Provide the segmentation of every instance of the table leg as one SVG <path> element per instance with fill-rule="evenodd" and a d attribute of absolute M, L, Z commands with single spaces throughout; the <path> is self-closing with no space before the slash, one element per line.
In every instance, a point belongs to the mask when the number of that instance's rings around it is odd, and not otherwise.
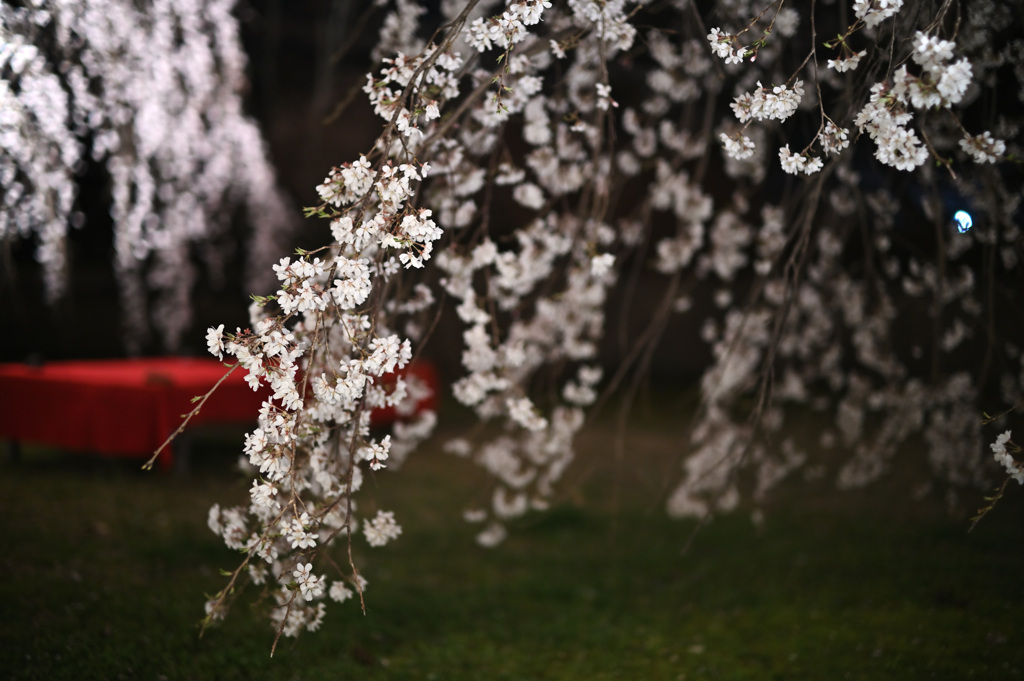
<path fill-rule="evenodd" d="M 190 433 L 184 431 L 177 436 L 174 441 L 174 471 L 177 476 L 185 476 L 189 474 L 191 466 L 191 455 L 193 439 Z"/>
<path fill-rule="evenodd" d="M 6 462 L 15 465 L 20 464 L 22 460 L 20 442 L 16 440 L 6 440 L 4 449 Z"/>

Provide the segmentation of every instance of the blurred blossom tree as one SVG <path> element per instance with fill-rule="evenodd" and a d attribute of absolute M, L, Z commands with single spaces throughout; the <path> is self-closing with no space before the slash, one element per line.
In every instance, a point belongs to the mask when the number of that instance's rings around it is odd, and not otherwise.
<path fill-rule="evenodd" d="M 264 274 L 286 243 L 289 209 L 277 187 L 258 127 L 241 112 L 245 62 L 230 0 L 168 0 L 138 3 L 131 0 L 45 1 L 0 4 L 0 170 L 0 239 L 35 237 L 48 300 L 56 300 L 65 292 L 68 228 L 84 224 L 85 216 L 76 209 L 77 179 L 90 161 L 104 165 L 109 177 L 116 266 L 129 344 L 136 349 L 153 323 L 165 347 L 177 348 L 190 320 L 190 297 L 195 277 L 195 249 L 214 276 L 223 271 L 224 249 L 211 246 L 224 240 L 235 207 L 245 206 L 251 227 L 249 262 L 251 284 L 272 282 Z M 155 294 L 149 311 L 149 292 Z"/>
<path fill-rule="evenodd" d="M 660 0 L 440 0 L 376 0 L 365 9 L 379 24 L 375 66 L 362 87 L 383 128 L 361 156 L 331 169 L 307 215 L 329 221 L 333 241 L 279 260 L 277 291 L 251 306 L 251 329 L 207 333 L 211 353 L 233 356 L 252 382 L 274 389 L 243 449 L 255 473 L 249 506 L 211 510 L 209 526 L 245 556 L 226 588 L 208 603 L 209 620 L 220 618 L 243 579 L 272 585 L 278 636 L 319 627 L 327 601 L 361 597 L 366 583 L 351 560 L 352 541 L 361 532 L 372 547 L 394 540 L 402 530 L 389 511 L 358 522 L 355 501 L 366 469 L 395 468 L 435 426 L 433 413 L 398 422 L 384 438 L 368 427 L 372 407 L 409 404 L 425 389 L 413 379 L 381 380 L 406 364 L 434 329 L 441 302 L 450 298 L 463 325 L 463 375 L 453 386 L 455 398 L 501 428 L 487 441 L 452 440 L 447 448 L 477 462 L 495 476 L 491 505 L 466 511 L 484 545 L 501 543 L 507 520 L 546 506 L 573 456 L 573 437 L 611 392 L 633 394 L 672 316 L 683 315 L 709 345 L 713 359 L 701 382 L 702 398 L 667 506 L 669 514 L 701 516 L 735 507 L 746 494 L 756 502 L 795 470 L 823 471 L 822 459 L 842 457 L 835 479 L 841 488 L 861 486 L 883 474 L 907 438 L 922 433 L 933 478 L 950 490 L 991 484 L 1000 472 L 1024 480 L 1009 432 L 985 448 L 980 398 L 1012 406 L 1022 403 L 1020 127 L 1024 94 L 1024 45 L 1020 7 L 1010 2 L 942 0 Z M 71 210 L 71 176 L 84 130 L 94 130 L 93 148 L 125 183 L 119 211 L 119 268 L 132 273 L 150 252 L 161 263 L 184 237 L 177 205 L 200 211 L 208 197 L 194 189 L 208 162 L 174 155 L 221 130 L 207 113 L 169 140 L 154 132 L 171 104 L 192 112 L 190 96 L 134 91 L 132 76 L 108 77 L 126 53 L 160 74 L 167 62 L 193 65 L 171 80 L 209 84 L 203 93 L 233 91 L 230 79 L 205 80 L 241 62 L 235 51 L 211 60 L 166 60 L 156 51 L 235 44 L 227 4 L 174 2 L 130 6 L 131 25 L 117 25 L 117 58 L 94 46 L 90 10 L 5 9 L 5 98 L 3 130 L 20 151 L 3 162 L 8 231 L 40 234 L 40 258 L 59 265 L 59 240 Z M 632 289 L 645 268 L 661 274 L 662 290 L 656 312 L 613 368 L 597 362 L 611 288 Z M 796 441 L 782 427 L 792 405 L 821 414 L 818 441 Z M 80 65 L 54 69 L 31 47 L 45 34 Z M 348 567 L 328 579 L 326 555 L 340 539 Z M 165 14 L 179 39 L 155 40 Z M 118 96 L 98 98 L 86 83 L 98 83 Z M 166 197 L 154 175 L 174 180 Z M 694 318 L 706 298 L 715 311 Z M 252 175 L 234 178 L 252 193 Z"/>

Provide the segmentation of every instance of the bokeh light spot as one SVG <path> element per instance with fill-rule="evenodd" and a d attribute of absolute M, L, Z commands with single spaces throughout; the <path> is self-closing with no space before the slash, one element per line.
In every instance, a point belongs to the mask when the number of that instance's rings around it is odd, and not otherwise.
<path fill-rule="evenodd" d="M 959 232 L 962 233 L 966 233 L 972 228 L 973 224 L 972 216 L 967 212 L 963 210 L 959 210 L 954 214 L 953 218 Z"/>

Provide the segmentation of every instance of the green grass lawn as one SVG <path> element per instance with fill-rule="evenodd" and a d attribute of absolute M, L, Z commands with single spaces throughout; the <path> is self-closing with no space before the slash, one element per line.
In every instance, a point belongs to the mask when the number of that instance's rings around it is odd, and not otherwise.
<path fill-rule="evenodd" d="M 608 484 L 616 468 L 582 465 L 570 485 L 567 501 L 518 523 L 505 545 L 493 551 L 477 548 L 459 513 L 477 498 L 484 478 L 465 463 L 431 447 L 411 459 L 400 473 L 380 475 L 364 506 L 394 509 L 405 530 L 400 540 L 380 550 L 359 545 L 357 558 L 369 581 L 365 616 L 353 602 L 331 606 L 321 632 L 283 640 L 270 660 L 273 630 L 244 595 L 226 621 L 198 637 L 204 597 L 223 586 L 217 569 L 233 567 L 237 558 L 205 527 L 207 508 L 244 499 L 248 483 L 228 470 L 241 445 L 233 439 L 197 448 L 194 470 L 188 477 L 136 472 L 133 464 L 100 464 L 28 451 L 22 463 L 0 466 L 4 580 L 0 581 L 0 677 L 14 679 L 881 679 L 1010 679 L 1024 676 L 1024 532 L 1019 524 L 1022 491 L 1017 489 L 970 535 L 966 518 L 909 506 L 892 485 L 842 497 L 819 486 L 790 485 L 758 529 L 746 512 L 716 519 L 701 530 L 687 553 L 682 551 L 695 523 L 668 520 L 656 503 L 656 484 L 620 472 L 621 489 Z M 607 437 L 586 438 L 581 457 L 592 453 Z"/>

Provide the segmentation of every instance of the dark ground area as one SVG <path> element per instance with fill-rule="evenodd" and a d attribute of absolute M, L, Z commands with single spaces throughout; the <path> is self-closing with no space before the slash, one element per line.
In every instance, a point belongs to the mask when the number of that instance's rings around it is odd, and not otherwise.
<path fill-rule="evenodd" d="M 580 457 L 561 500 L 550 512 L 531 515 L 516 523 L 506 544 L 493 551 L 477 547 L 460 511 L 480 495 L 481 473 L 433 446 L 413 456 L 404 470 L 377 477 L 361 508 L 392 508 L 405 529 L 401 539 L 380 550 L 356 543 L 356 559 L 369 580 L 366 615 L 351 603 L 331 605 L 321 631 L 282 641 L 273 660 L 268 657 L 273 635 L 256 590 L 248 589 L 226 621 L 198 637 L 204 595 L 221 588 L 220 570 L 239 560 L 205 526 L 207 508 L 244 500 L 247 483 L 231 471 L 241 433 L 206 433 L 197 443 L 197 460 L 190 476 L 143 474 L 133 465 L 29 449 L 20 465 L 0 465 L 0 541 L 4 542 L 0 666 L 9 679 L 777 679 L 1014 679 L 1024 674 L 1024 589 L 1019 578 L 1024 561 L 1018 520 L 1024 505 L 1017 489 L 970 535 L 965 515 L 949 516 L 939 504 L 911 503 L 899 481 L 839 497 L 827 488 L 801 482 L 785 486 L 759 525 L 751 522 L 749 509 L 716 519 L 701 530 L 687 552 L 682 550 L 695 528 L 693 521 L 671 521 L 655 502 L 661 484 L 650 465 L 620 467 L 603 447 L 612 436 L 601 429 L 583 438 Z M 629 438 L 631 458 L 666 463 L 674 439 L 656 426 L 642 426 Z"/>

